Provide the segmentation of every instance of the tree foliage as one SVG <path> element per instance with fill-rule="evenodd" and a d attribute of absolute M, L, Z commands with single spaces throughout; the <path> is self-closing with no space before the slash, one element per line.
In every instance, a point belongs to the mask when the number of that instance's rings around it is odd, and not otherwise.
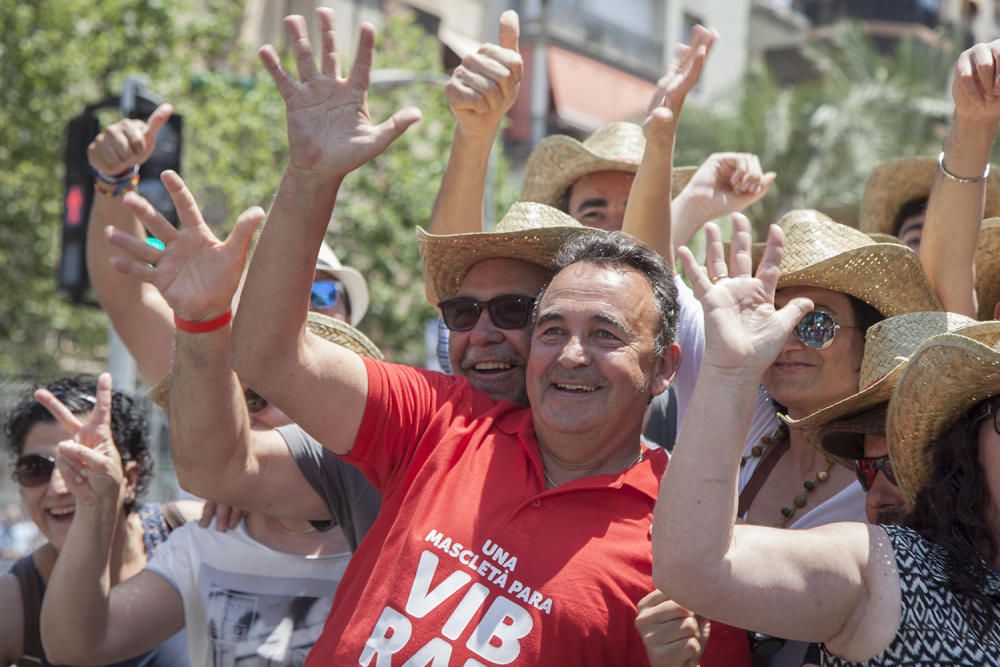
<path fill-rule="evenodd" d="M 253 204 L 267 206 L 274 194 L 287 154 L 282 101 L 249 45 L 237 41 L 242 12 L 241 4 L 218 0 L 176 2 L 161 0 L 39 0 L 0 3 L 0 260 L 0 375 L 51 375 L 68 365 L 67 359 L 102 359 L 107 321 L 99 310 L 66 304 L 55 292 L 55 267 L 58 261 L 65 125 L 88 104 L 117 93 L 126 75 L 141 73 L 149 77 L 149 88 L 170 102 L 184 117 L 183 173 L 210 222 L 224 233 L 241 210 Z M 385 94 L 371 91 L 372 116 L 381 119 L 404 102 L 420 106 L 425 119 L 379 159 L 348 177 L 341 191 L 330 240 L 344 261 L 366 273 L 372 292 L 372 307 L 361 327 L 395 360 L 418 364 L 422 359 L 422 320 L 432 314 L 425 302 L 413 228 L 427 222 L 450 144 L 452 124 L 440 87 L 414 83 Z M 440 72 L 440 46 L 406 16 L 391 16 L 377 47 L 375 67 Z M 511 189 L 501 170 L 502 201 L 512 201 Z"/>
<path fill-rule="evenodd" d="M 759 64 L 750 69 L 737 95 L 707 108 L 698 108 L 683 115 L 678 146 L 678 164 L 696 163 L 715 150 L 737 150 L 758 153 L 765 169 L 777 171 L 777 180 L 770 193 L 750 210 L 759 232 L 790 208 L 827 208 L 840 211 L 857 209 L 865 181 L 878 162 L 901 157 L 937 154 L 952 110 L 948 82 L 958 51 L 950 40 L 942 37 L 940 49 L 905 39 L 888 55 L 882 54 L 856 24 L 839 25 L 829 42 L 806 45 L 805 54 L 818 74 L 817 79 L 789 87 L 779 87 L 769 72 Z"/>

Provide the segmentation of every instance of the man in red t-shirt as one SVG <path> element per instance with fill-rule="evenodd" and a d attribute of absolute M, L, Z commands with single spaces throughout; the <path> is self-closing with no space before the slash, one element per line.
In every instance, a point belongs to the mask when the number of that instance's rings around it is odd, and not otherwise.
<path fill-rule="evenodd" d="M 646 404 L 667 388 L 680 357 L 674 339 L 676 296 L 670 272 L 659 256 L 624 235 L 582 237 L 568 244 L 559 271 L 540 298 L 524 375 L 530 410 L 472 389 L 466 380 L 367 360 L 308 333 L 298 284 L 308 278 L 300 269 L 321 241 L 342 177 L 379 153 L 419 117 L 415 110 L 402 110 L 380 126 L 370 124 L 364 98 L 371 58 L 373 29 L 364 26 L 358 55 L 348 79 L 339 78 L 331 13 L 321 9 L 322 71 L 316 70 L 302 17 L 285 19 L 302 82 L 285 72 L 272 48 L 260 52 L 286 102 L 291 158 L 255 255 L 234 330 L 232 356 L 237 372 L 330 450 L 358 465 L 384 496 L 382 513 L 353 560 L 311 664 L 647 664 L 646 650 L 633 626 L 637 601 L 652 590 L 649 529 L 665 452 L 641 448 L 640 435 Z"/>

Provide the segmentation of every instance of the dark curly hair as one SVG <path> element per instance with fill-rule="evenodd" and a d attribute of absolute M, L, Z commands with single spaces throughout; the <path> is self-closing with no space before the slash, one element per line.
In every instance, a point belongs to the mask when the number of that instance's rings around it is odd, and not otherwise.
<path fill-rule="evenodd" d="M 993 397 L 966 413 L 944 434 L 928 446 L 928 454 L 932 456 L 932 479 L 918 496 L 906 523 L 929 541 L 941 547 L 948 557 L 949 585 L 952 591 L 963 600 L 974 630 L 982 635 L 990 631 L 998 620 L 995 605 L 980 589 L 979 584 L 987 579 L 990 563 L 994 562 L 998 551 L 997 542 L 991 533 L 987 520 L 990 498 L 986 475 L 980 463 L 978 430 L 982 421 L 982 408 L 1000 409 L 1000 397 Z"/>
<path fill-rule="evenodd" d="M 7 416 L 4 425 L 4 432 L 13 457 L 17 459 L 22 453 L 26 436 L 34 425 L 41 422 L 54 422 L 52 415 L 33 396 L 35 389 L 46 388 L 76 415 L 88 413 L 94 408 L 96 401 L 96 380 L 91 376 L 81 376 L 58 379 L 48 384 L 35 386 L 13 409 Z M 138 464 L 138 478 L 134 498 L 125 502 L 126 514 L 137 510 L 139 498 L 146 492 L 152 476 L 154 461 L 148 445 L 145 412 L 141 404 L 128 394 L 115 390 L 112 395 L 111 424 L 112 436 L 124 464 L 134 461 Z"/>

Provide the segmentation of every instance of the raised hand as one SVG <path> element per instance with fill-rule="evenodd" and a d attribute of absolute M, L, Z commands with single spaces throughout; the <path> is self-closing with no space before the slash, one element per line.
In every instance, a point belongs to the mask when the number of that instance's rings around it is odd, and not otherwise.
<path fill-rule="evenodd" d="M 692 31 L 690 45 L 680 44 L 676 49 L 674 58 L 663 77 L 657 82 L 657 89 L 648 109 L 650 113 L 660 107 L 667 109 L 678 119 L 686 96 L 697 83 L 700 78 L 705 62 L 718 36 L 717 32 L 696 24 Z"/>
<path fill-rule="evenodd" d="M 461 65 L 455 69 L 445 88 L 445 96 L 461 131 L 474 135 L 488 135 L 492 138 L 498 129 L 504 115 L 516 101 L 523 72 L 523 61 L 519 51 L 519 20 L 516 12 L 509 10 L 501 13 L 499 27 L 499 45 L 483 44 L 477 52 L 464 57 Z"/>
<path fill-rule="evenodd" d="M 952 90 L 956 116 L 969 120 L 997 123 L 1000 119 L 1000 39 L 987 43 L 980 43 L 963 52 L 959 57 L 955 66 Z"/>
<path fill-rule="evenodd" d="M 147 121 L 125 118 L 105 128 L 88 146 L 88 160 L 91 166 L 103 175 L 110 177 L 123 173 L 134 166 L 143 164 L 155 150 L 157 135 L 160 129 L 169 119 L 173 111 L 171 105 L 164 103 L 157 107 Z"/>
<path fill-rule="evenodd" d="M 62 402 L 46 389 L 39 389 L 34 396 L 73 436 L 73 440 L 60 442 L 57 451 L 57 464 L 69 490 L 74 496 L 78 504 L 93 504 L 101 500 L 116 502 L 120 500 L 125 488 L 124 476 L 120 454 L 113 441 L 110 421 L 112 392 L 111 375 L 103 372 L 98 378 L 95 409 L 82 420 L 71 412 Z"/>
<path fill-rule="evenodd" d="M 706 225 L 706 266 L 700 267 L 688 247 L 681 247 L 678 252 L 695 294 L 703 306 L 705 322 L 705 347 L 703 365 L 727 373 L 737 373 L 758 379 L 777 357 L 792 329 L 813 306 L 810 300 L 803 298 L 792 299 L 781 309 L 774 308 L 774 299 L 785 235 L 779 226 L 771 225 L 764 254 L 755 276 L 752 271 L 750 222 L 743 216 L 736 213 L 733 218 L 733 237 L 728 267 L 725 259 L 720 230 L 713 222 Z"/>
<path fill-rule="evenodd" d="M 685 197 L 703 222 L 716 219 L 728 214 L 742 211 L 767 194 L 776 177 L 774 172 L 764 173 L 757 155 L 749 153 L 714 153 L 700 166 L 680 196 Z"/>
<path fill-rule="evenodd" d="M 252 207 L 240 215 L 226 241 L 220 241 L 204 221 L 193 196 L 175 171 L 165 171 L 161 178 L 175 205 L 180 222 L 180 228 L 176 229 L 143 198 L 135 193 L 127 193 L 124 199 L 125 206 L 135 213 L 146 229 L 164 243 L 165 250 L 157 249 L 119 229 L 109 226 L 106 231 L 109 241 L 130 256 L 112 258 L 112 265 L 120 272 L 132 275 L 156 287 L 178 317 L 192 321 L 212 319 L 228 310 L 239 284 L 253 231 L 266 214 L 258 207 Z"/>
<path fill-rule="evenodd" d="M 380 154 L 411 125 L 420 119 L 420 111 L 412 107 L 399 110 L 381 124 L 372 124 L 367 103 L 367 92 L 372 64 L 375 29 L 369 24 L 362 24 L 358 49 L 349 76 L 345 79 L 340 76 L 339 59 L 336 48 L 333 10 L 320 7 L 316 11 L 321 37 L 321 69 L 317 70 L 304 18 L 296 15 L 286 17 L 284 23 L 297 65 L 299 83 L 282 66 L 277 53 L 271 44 L 263 46 L 258 53 L 285 101 L 291 166 L 298 169 L 317 172 L 332 178 L 342 177 Z"/>

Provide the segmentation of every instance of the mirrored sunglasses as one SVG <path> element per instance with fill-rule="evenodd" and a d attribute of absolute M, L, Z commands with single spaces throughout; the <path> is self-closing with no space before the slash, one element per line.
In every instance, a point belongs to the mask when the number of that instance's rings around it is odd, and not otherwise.
<path fill-rule="evenodd" d="M 318 279 L 313 281 L 310 297 L 310 303 L 313 308 L 330 308 L 335 306 L 342 298 L 343 290 L 343 286 L 339 281 L 328 279 Z"/>
<path fill-rule="evenodd" d="M 485 302 L 469 297 L 459 297 L 440 302 L 439 307 L 446 326 L 451 331 L 469 331 L 475 327 L 484 309 L 488 312 L 491 321 L 497 328 L 509 330 L 524 328 L 530 321 L 535 301 L 534 297 L 512 294 L 497 296 Z"/>
<path fill-rule="evenodd" d="M 896 479 L 893 472 L 891 463 L 888 456 L 882 456 L 871 458 L 860 458 L 854 459 L 854 465 L 856 474 L 859 482 L 865 492 L 869 491 L 874 483 L 876 477 L 880 471 L 884 474 L 887 480 L 894 485 L 898 486 Z"/>
<path fill-rule="evenodd" d="M 47 484 L 50 480 L 55 467 L 55 458 L 34 454 L 29 454 L 18 458 L 12 473 L 13 480 L 24 487 L 35 487 Z"/>
<path fill-rule="evenodd" d="M 806 346 L 812 349 L 820 350 L 828 348 L 833 343 L 837 333 L 841 329 L 854 329 L 859 327 L 843 325 L 839 324 L 830 313 L 823 311 L 812 311 L 804 316 L 793 330 L 797 338 Z"/>

